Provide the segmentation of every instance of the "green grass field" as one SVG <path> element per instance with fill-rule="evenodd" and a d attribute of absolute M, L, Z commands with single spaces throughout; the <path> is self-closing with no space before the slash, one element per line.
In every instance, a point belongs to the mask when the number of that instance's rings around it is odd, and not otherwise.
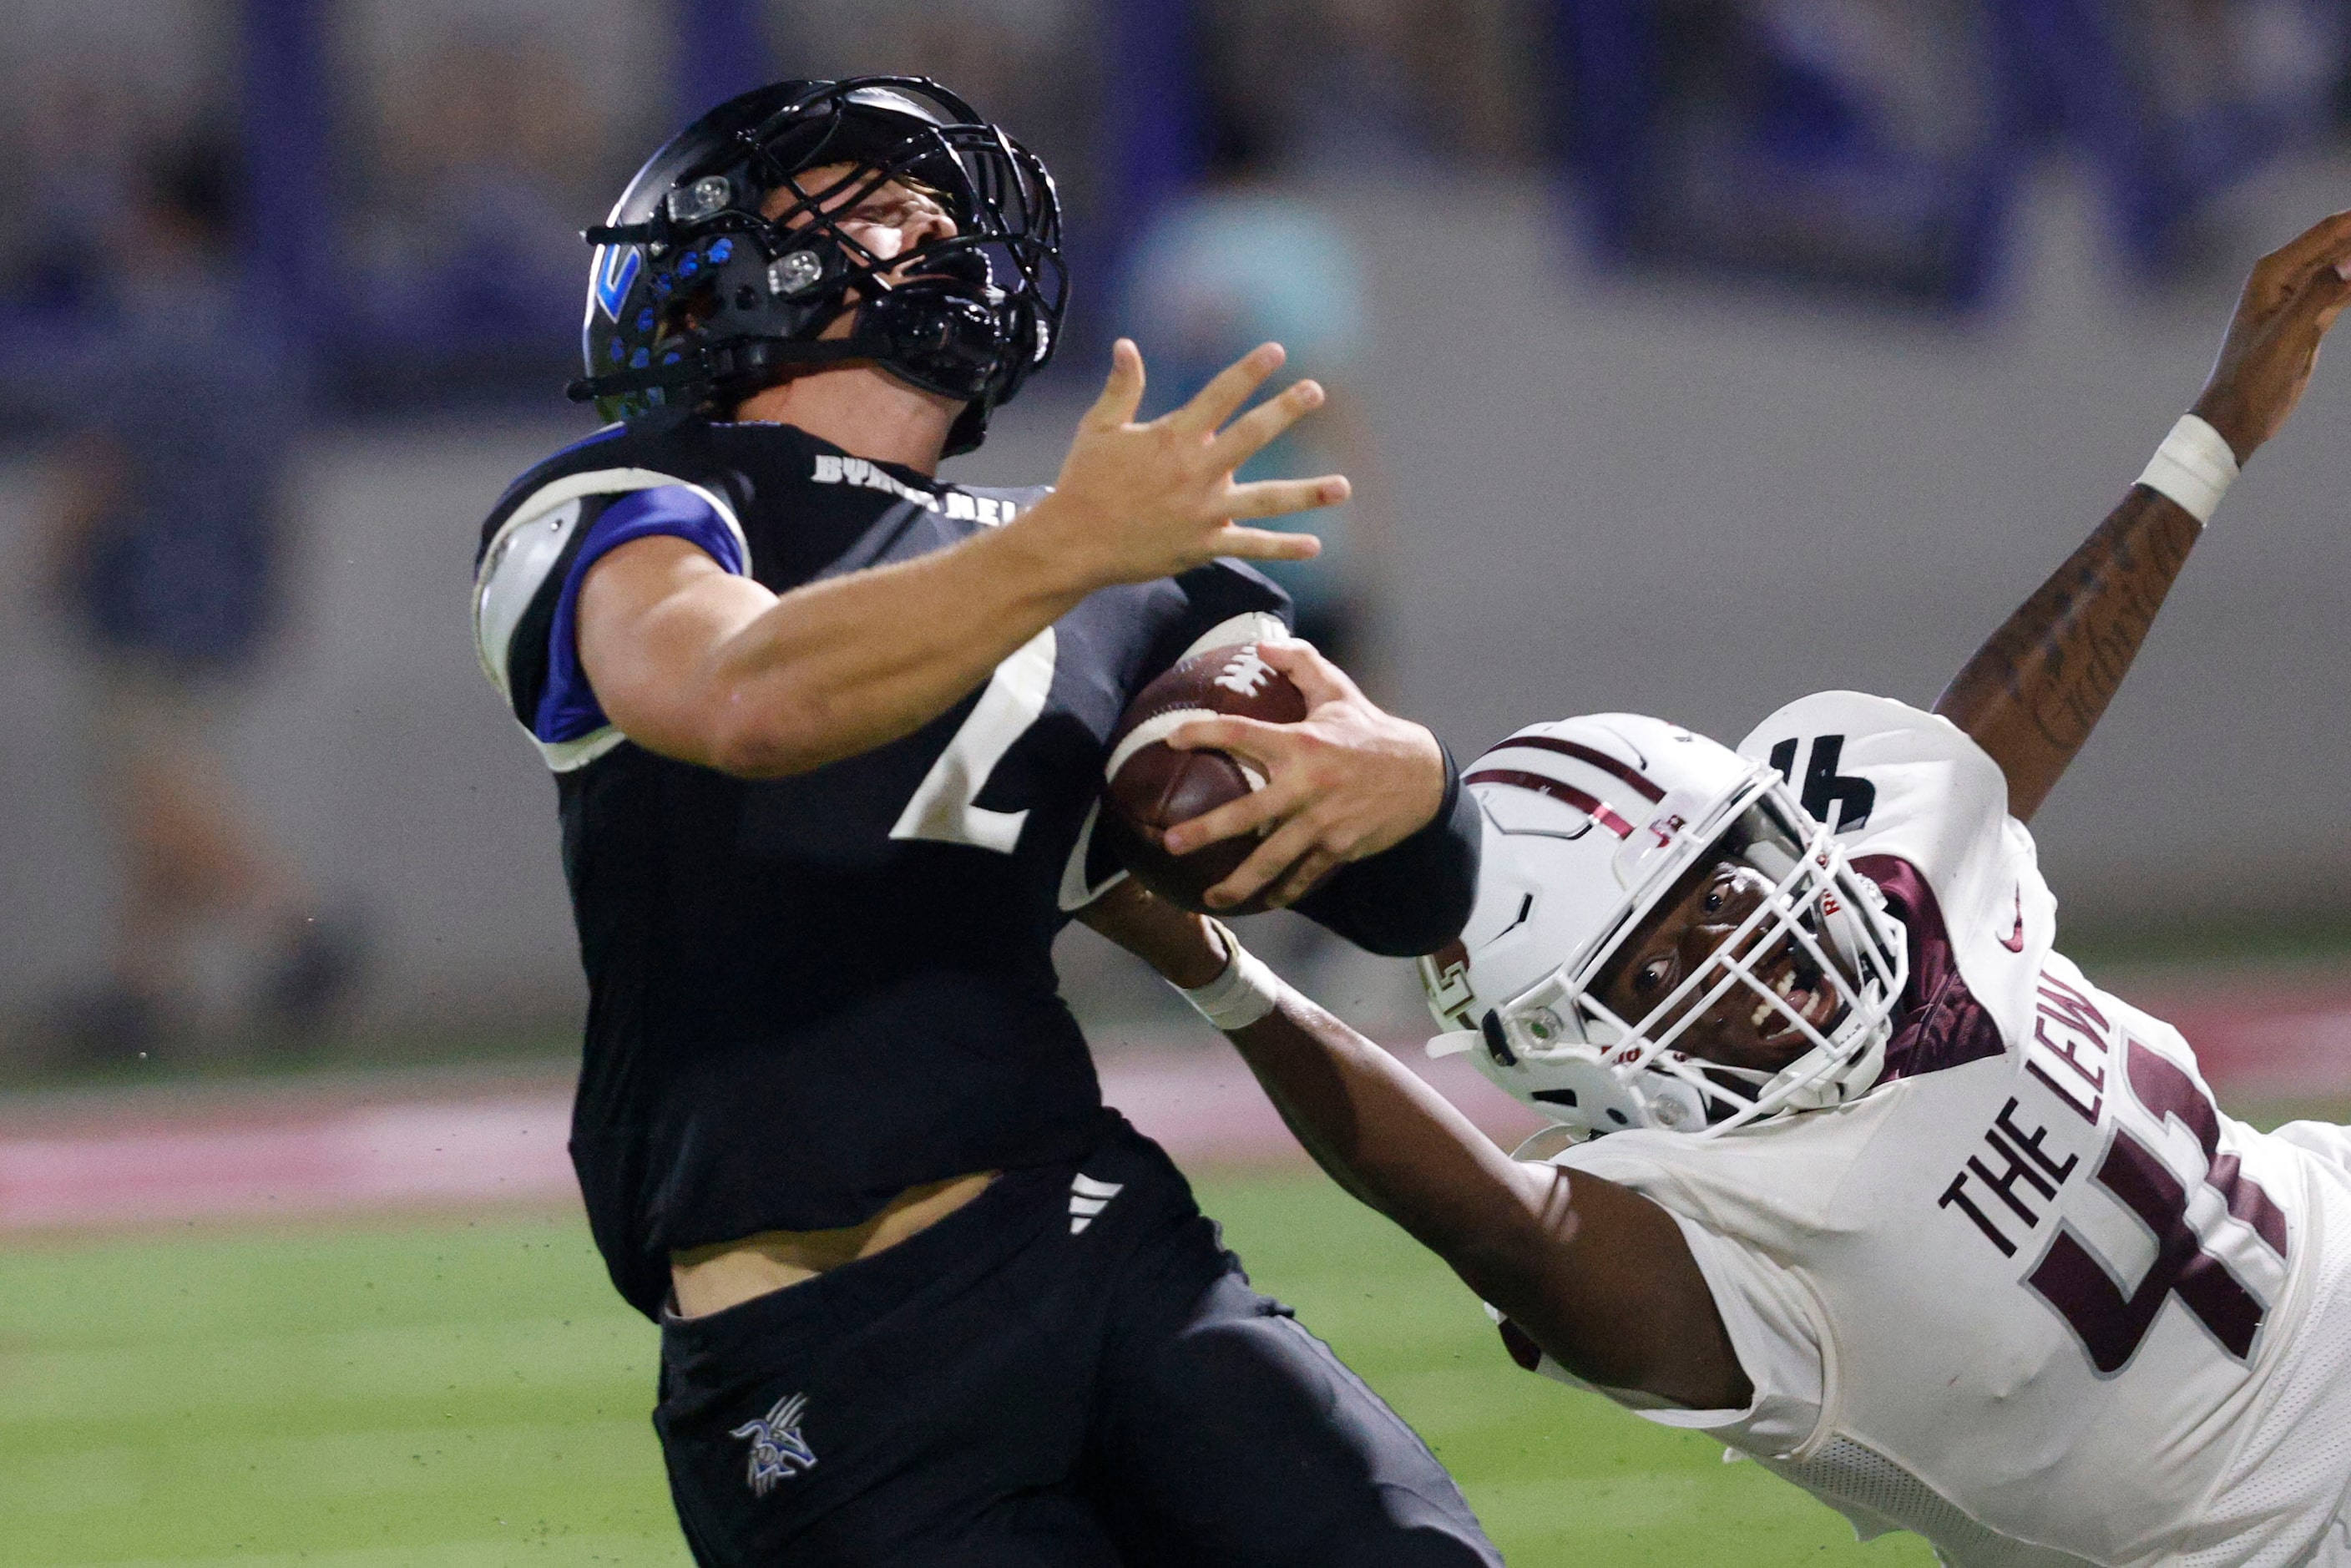
<path fill-rule="evenodd" d="M 612 1297 L 578 1218 L 507 1216 L 277 1229 L 193 1229 L 177 1237 L 59 1241 L 0 1251 L 0 1557 L 8 1564 L 328 1564 L 339 1568 L 486 1568 L 530 1563 L 687 1564 L 669 1515 L 649 1423 L 654 1333 Z M 1302 1174 L 1203 1181 L 1202 1197 L 1265 1287 L 1285 1297 L 1431 1439 L 1514 1564 L 1923 1564 L 1932 1554 L 1908 1536 L 1857 1547 L 1842 1520 L 1752 1465 L 1724 1466 L 1717 1445 L 1666 1431 L 1510 1366 L 1468 1294 L 1419 1249 L 1317 1177 Z"/>

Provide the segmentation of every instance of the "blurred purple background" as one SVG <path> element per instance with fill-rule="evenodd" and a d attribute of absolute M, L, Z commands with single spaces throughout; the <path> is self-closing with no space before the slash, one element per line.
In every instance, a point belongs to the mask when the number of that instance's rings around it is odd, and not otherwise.
<path fill-rule="evenodd" d="M 0 13 L 0 1076 L 202 1071 L 281 1050 L 335 1061 L 562 1048 L 580 1005 L 548 783 L 474 668 L 464 598 L 475 525 L 508 477 L 590 422 L 568 403 L 590 225 L 649 150 L 692 113 L 766 78 L 875 71 L 934 73 L 1046 155 L 1069 204 L 1077 287 L 1069 344 L 959 476 L 1029 482 L 1050 476 L 1114 331 L 1139 336 L 1164 402 L 1262 335 L 1334 392 L 1330 415 L 1269 462 L 1343 466 L 1364 482 L 1301 601 L 1389 698 L 1468 754 L 1524 721 L 1599 707 L 1650 707 L 1726 737 L 1804 690 L 1859 685 L 1921 703 L 2108 506 L 2196 390 L 2246 265 L 2351 195 L 2344 0 L 19 0 Z M 2299 419 L 2231 499 L 2100 738 L 2036 827 L 2069 919 L 2094 937 L 2252 929 L 2263 952 L 2351 949 L 2351 789 L 2341 635 L 2351 392 L 2327 365 Z M 138 571 L 172 586 L 217 581 L 217 614 L 172 646 L 201 675 L 157 695 L 120 656 Z M 1332 1003 L 1398 1039 L 1418 1027 L 1409 973 L 1270 933 Z M 1124 964 L 1079 936 L 1064 945 L 1072 997 L 1109 1039 L 1165 1029 L 1162 998 Z M 236 840 L 162 851 L 121 781 L 142 767 L 219 806 Z M 138 1028 L 104 1011 L 113 974 L 172 920 L 173 1011 Z M 152 868 L 211 865 L 184 887 Z"/>

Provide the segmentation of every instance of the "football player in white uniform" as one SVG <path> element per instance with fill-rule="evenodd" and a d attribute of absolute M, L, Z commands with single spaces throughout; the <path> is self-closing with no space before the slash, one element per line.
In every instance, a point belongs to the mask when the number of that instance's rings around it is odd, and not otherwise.
<path fill-rule="evenodd" d="M 2025 826 L 2099 718 L 2222 488 L 2291 413 L 2351 285 L 2351 214 L 2339 214 L 2259 264 L 2204 392 L 2119 507 L 1970 662 L 1930 713 L 1856 693 L 1822 693 L 1771 715 L 1734 751 L 1653 718 L 1604 714 L 1520 730 L 1468 771 L 1487 824 L 1479 905 L 1461 940 L 1422 964 L 1441 1039 L 1561 1125 L 1548 1159 L 1509 1159 L 1399 1063 L 1283 986 L 1218 927 L 1130 893 L 1096 922 L 1153 961 L 1233 1038 L 1303 1143 L 1340 1182 L 1437 1251 L 1494 1309 L 1520 1363 L 1600 1390 L 1658 1423 L 1711 1433 L 1847 1514 L 1863 1534 L 1915 1530 L 1951 1564 L 2351 1564 L 2351 1131 L 2305 1123 L 2264 1134 L 2220 1113 L 2179 1032 L 2097 988 L 2053 948 L 2055 906 Z M 1191 743 L 1247 745 L 1245 720 L 1196 726 Z"/>

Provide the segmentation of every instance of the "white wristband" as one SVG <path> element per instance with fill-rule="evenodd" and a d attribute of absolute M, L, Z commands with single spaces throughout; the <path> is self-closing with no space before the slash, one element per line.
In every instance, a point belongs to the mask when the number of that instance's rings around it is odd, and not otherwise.
<path fill-rule="evenodd" d="M 2241 469 L 2227 441 L 2208 423 L 2193 413 L 2181 415 L 2137 482 L 2173 500 L 2200 523 L 2207 523 Z"/>
<path fill-rule="evenodd" d="M 1258 1022 L 1275 1009 L 1285 985 L 1266 964 L 1247 950 L 1223 923 L 1211 921 L 1230 956 L 1225 970 L 1215 979 L 1198 988 L 1175 988 L 1213 1027 L 1223 1032 L 1232 1032 Z"/>

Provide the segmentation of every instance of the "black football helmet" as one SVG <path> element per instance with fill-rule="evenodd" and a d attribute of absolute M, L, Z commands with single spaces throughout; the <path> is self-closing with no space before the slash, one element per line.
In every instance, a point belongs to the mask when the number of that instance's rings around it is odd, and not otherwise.
<path fill-rule="evenodd" d="M 666 142 L 636 173 L 603 225 L 585 231 L 594 249 L 582 335 L 585 374 L 567 390 L 610 419 L 678 417 L 726 406 L 810 365 L 869 359 L 911 384 L 969 402 L 951 431 L 946 455 L 978 447 L 994 407 L 1009 400 L 1053 352 L 1067 298 L 1058 194 L 1045 164 L 952 93 L 924 78 L 869 76 L 833 81 L 788 81 L 752 90 L 713 110 Z M 832 217 L 893 180 L 932 193 L 952 216 L 957 234 L 884 261 L 842 231 Z M 856 169 L 825 189 L 807 191 L 771 220 L 760 205 L 804 170 L 841 162 Z M 849 336 L 820 342 L 818 335 L 847 308 L 856 311 Z"/>

